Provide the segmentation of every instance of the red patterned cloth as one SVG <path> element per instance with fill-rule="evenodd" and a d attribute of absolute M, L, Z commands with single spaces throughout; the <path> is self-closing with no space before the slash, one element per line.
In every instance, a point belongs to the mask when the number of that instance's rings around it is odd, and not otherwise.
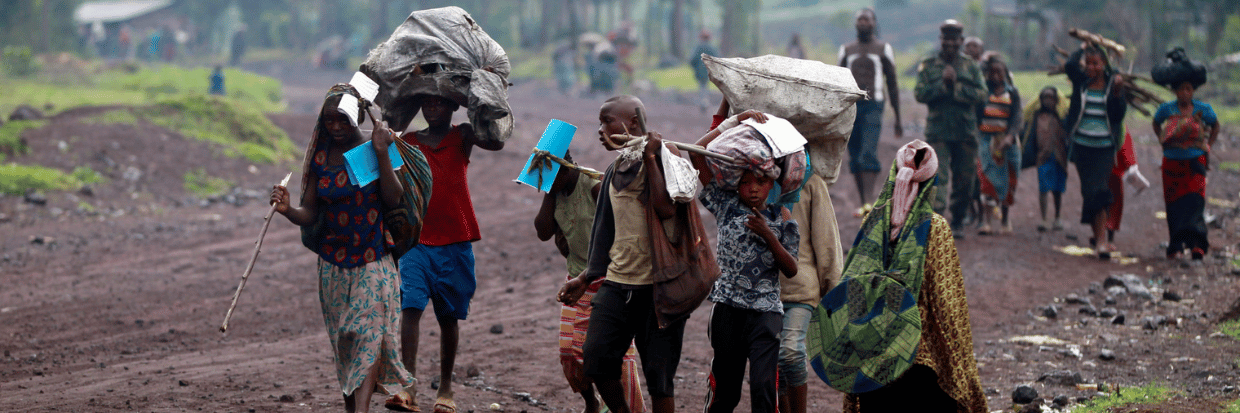
<path fill-rule="evenodd" d="M 574 306 L 562 305 L 561 311 L 559 341 L 560 357 L 565 377 L 574 392 L 579 393 L 589 385 L 584 377 L 583 358 L 583 349 L 592 308 L 590 302 L 605 280 L 601 278 L 588 286 L 585 293 Z M 644 413 L 648 410 L 644 404 L 638 371 L 636 347 L 631 343 L 622 361 L 621 385 L 624 390 L 628 406 L 633 413 Z M 575 275 L 569 275 L 566 280 L 571 280 Z"/>
<path fill-rule="evenodd" d="M 1113 196 L 1114 201 L 1108 208 L 1108 214 L 1107 229 L 1113 231 L 1118 231 L 1122 222 L 1124 199 L 1123 177 L 1126 171 L 1132 166 L 1137 164 L 1136 158 L 1130 133 L 1125 129 L 1124 142 L 1119 153 L 1115 164 L 1108 179 L 1108 186 Z"/>

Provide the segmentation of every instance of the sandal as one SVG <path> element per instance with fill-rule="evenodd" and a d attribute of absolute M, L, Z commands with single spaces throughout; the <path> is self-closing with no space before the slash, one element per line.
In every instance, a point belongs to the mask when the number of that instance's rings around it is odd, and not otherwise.
<path fill-rule="evenodd" d="M 443 396 L 439 396 L 436 401 L 433 408 L 433 413 L 456 413 L 457 408 L 453 400 L 450 396 L 447 397 Z"/>
<path fill-rule="evenodd" d="M 405 412 L 420 412 L 420 407 L 417 405 L 415 395 L 406 389 L 402 389 L 386 400 L 384 406 L 390 410 Z"/>

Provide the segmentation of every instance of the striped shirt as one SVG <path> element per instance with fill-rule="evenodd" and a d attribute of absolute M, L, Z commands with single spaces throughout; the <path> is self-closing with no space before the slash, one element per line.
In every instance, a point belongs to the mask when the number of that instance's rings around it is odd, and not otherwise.
<path fill-rule="evenodd" d="M 1009 124 L 1013 108 L 1012 103 L 1011 94 L 1006 91 L 999 95 L 989 94 L 980 121 L 979 131 L 985 134 L 1006 134 L 1010 125 Z"/>
<path fill-rule="evenodd" d="M 1084 96 L 1085 104 L 1074 139 L 1076 143 L 1086 147 L 1103 148 L 1114 146 L 1107 119 L 1105 91 L 1096 89 L 1086 89 Z"/>

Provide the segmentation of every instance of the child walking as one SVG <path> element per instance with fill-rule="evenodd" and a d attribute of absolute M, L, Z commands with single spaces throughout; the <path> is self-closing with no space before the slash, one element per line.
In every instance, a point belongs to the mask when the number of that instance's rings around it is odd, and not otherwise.
<path fill-rule="evenodd" d="M 577 277 L 585 270 L 597 198 L 601 188 L 601 181 L 572 168 L 561 167 L 549 192 L 545 194 L 542 204 L 534 223 L 540 241 L 554 240 L 555 245 L 567 260 L 567 281 Z M 603 283 L 601 279 L 589 284 L 585 293 L 576 303 L 563 305 L 561 311 L 559 341 L 561 361 L 565 377 L 574 392 L 581 394 L 586 406 L 584 413 L 597 413 L 601 410 L 593 382 L 584 375 L 582 349 L 585 341 L 592 307 L 590 303 Z M 632 412 L 646 412 L 638 375 L 636 348 L 631 343 L 623 358 L 621 385 Z M 571 154 L 565 153 L 565 160 L 572 162 Z"/>
<path fill-rule="evenodd" d="M 779 172 L 769 152 L 752 158 L 768 160 L 757 165 L 748 164 L 736 182 L 722 175 L 718 179 L 703 155 L 694 153 L 691 157 L 704 187 L 699 197 L 701 204 L 716 216 L 718 231 L 718 261 L 721 272 L 707 299 L 715 303 L 708 328 L 708 336 L 714 351 L 706 409 L 708 413 L 732 412 L 739 403 L 746 365 L 748 361 L 752 413 L 774 413 L 777 406 L 777 369 L 779 358 L 780 333 L 783 327 L 783 304 L 780 297 L 780 272 L 791 278 L 797 274 L 798 229 L 787 208 L 765 204 Z M 764 123 L 767 117 L 760 112 L 746 111 L 724 122 L 696 143 L 704 147 L 723 134 L 725 140 L 736 138 L 756 140 L 765 146 L 765 138 L 751 126 L 738 124 L 748 118 Z"/>
<path fill-rule="evenodd" d="M 418 95 L 409 104 L 419 105 L 428 129 L 406 133 L 400 138 L 424 152 L 432 173 L 432 191 L 419 242 L 400 259 L 402 305 L 401 322 L 402 359 L 409 372 L 415 374 L 421 317 L 428 303 L 433 301 L 435 316 L 440 328 L 440 382 L 433 413 L 456 413 L 456 405 L 453 399 L 452 376 L 459 340 L 459 321 L 466 318 L 476 286 L 472 242 L 481 239 L 468 188 L 467 169 L 474 146 L 493 151 L 502 149 L 503 142 L 478 140 L 470 124 L 451 125 L 452 115 L 460 106 L 455 102 L 438 96 Z M 401 411 L 421 411 L 416 402 L 416 378 L 414 383 L 389 399 L 385 405 L 390 409 Z"/>
<path fill-rule="evenodd" d="M 1061 98 L 1058 89 L 1052 86 L 1047 86 L 1041 90 L 1037 101 L 1032 102 L 1025 110 L 1026 131 L 1024 135 L 1026 140 L 1026 155 L 1033 154 L 1036 158 L 1025 163 L 1037 166 L 1039 189 L 1039 203 L 1041 222 L 1037 227 L 1039 232 L 1058 231 L 1064 228 L 1061 219 L 1062 196 L 1066 189 L 1067 171 L 1067 134 L 1063 127 L 1063 117 L 1067 110 L 1067 101 Z M 1053 196 L 1054 217 L 1053 222 L 1047 219 L 1047 211 L 1048 194 Z"/>
<path fill-rule="evenodd" d="M 996 232 L 990 227 L 996 205 L 1001 212 L 1001 226 L 998 233 L 1010 234 L 1012 230 L 1009 214 L 1009 209 L 1013 202 L 1021 164 L 1019 135 L 1021 115 L 1020 110 L 1021 106 L 1018 90 L 1007 82 L 1007 68 L 1003 61 L 993 55 L 982 63 L 989 92 L 985 102 L 978 107 L 979 129 L 980 133 L 978 162 L 979 180 L 982 197 L 986 206 L 982 208 L 982 226 L 978 233 L 989 234 Z"/>
<path fill-rule="evenodd" d="M 660 221 L 676 217 L 676 207 L 668 194 L 659 164 L 662 142 L 657 133 L 647 133 L 640 115 L 643 104 L 637 97 L 623 95 L 609 98 L 599 110 L 599 139 L 605 149 L 620 153 L 604 175 L 591 233 L 585 272 L 565 283 L 556 299 L 565 305 L 578 303 L 589 285 L 604 279 L 592 301 L 592 311 L 583 348 L 583 365 L 586 377 L 592 380 L 607 406 L 614 413 L 629 413 L 638 407 L 626 401 L 621 382 L 623 357 L 635 341 L 654 413 L 673 413 L 675 409 L 674 391 L 676 371 L 680 360 L 686 318 L 671 322 L 661 328 L 656 321 L 653 291 L 654 280 L 650 233 L 647 226 L 647 204 Z M 645 146 L 627 146 L 611 136 L 627 134 L 638 136 L 647 135 Z"/>

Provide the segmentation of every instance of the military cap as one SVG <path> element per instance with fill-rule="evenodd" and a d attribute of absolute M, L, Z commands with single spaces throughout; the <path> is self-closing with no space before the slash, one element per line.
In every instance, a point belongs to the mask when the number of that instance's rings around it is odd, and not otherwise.
<path fill-rule="evenodd" d="M 946 36 L 953 36 L 958 37 L 962 35 L 963 31 L 963 25 L 954 19 L 947 19 L 940 27 L 941 35 Z"/>

